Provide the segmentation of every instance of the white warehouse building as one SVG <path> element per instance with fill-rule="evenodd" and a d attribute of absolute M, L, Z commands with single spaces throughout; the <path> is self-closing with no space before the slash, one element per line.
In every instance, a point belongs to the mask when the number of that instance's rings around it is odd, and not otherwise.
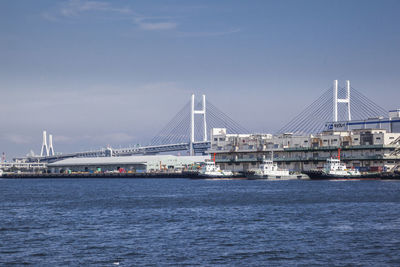
<path fill-rule="evenodd" d="M 76 172 L 92 172 L 99 171 L 104 172 L 113 171 L 117 171 L 122 168 L 128 172 L 148 172 L 164 170 L 181 170 L 189 167 L 195 164 L 200 164 L 210 157 L 208 156 L 185 156 L 163 155 L 151 155 L 149 156 L 126 156 L 112 157 L 70 158 L 48 164 L 48 169 L 53 173 L 57 173 L 69 171 Z"/>

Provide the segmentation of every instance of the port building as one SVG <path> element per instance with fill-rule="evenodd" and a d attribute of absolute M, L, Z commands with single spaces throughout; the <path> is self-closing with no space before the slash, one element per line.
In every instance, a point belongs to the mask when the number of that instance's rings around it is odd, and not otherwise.
<path fill-rule="evenodd" d="M 269 159 L 273 154 L 273 159 L 280 167 L 295 171 L 301 171 L 322 168 L 328 158 L 338 156 L 338 148 L 341 152 L 341 160 L 351 167 L 357 168 L 363 171 L 390 171 L 400 167 L 400 109 L 389 111 L 389 118 L 372 118 L 367 120 L 355 121 L 332 122 L 325 125 L 326 129 L 320 133 L 315 134 L 301 135 L 292 133 L 272 134 L 228 134 L 224 128 L 216 128 L 211 130 L 211 146 L 208 152 L 215 155 L 215 159 L 222 169 L 237 171 L 245 171 L 259 166 L 264 159 Z"/>
<path fill-rule="evenodd" d="M 163 155 L 151 155 L 149 156 L 124 156 L 114 157 L 70 158 L 58 161 L 48 164 L 48 168 L 52 173 L 69 172 L 116 172 L 122 169 L 127 172 L 142 172 L 165 171 L 176 171 L 190 168 L 194 165 L 203 163 L 210 156 L 185 156 Z"/>

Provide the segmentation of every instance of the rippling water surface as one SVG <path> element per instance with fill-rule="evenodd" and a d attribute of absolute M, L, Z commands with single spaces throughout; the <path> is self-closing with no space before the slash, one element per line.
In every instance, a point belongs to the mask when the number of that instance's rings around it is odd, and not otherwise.
<path fill-rule="evenodd" d="M 400 181 L 368 181 L 346 182 L 312 181 L 222 181 L 167 179 L 85 179 L 12 180 L 2 179 L 0 183 L 0 264 L 71 265 L 131 266 L 136 265 L 273 265 L 325 265 L 400 266 Z"/>

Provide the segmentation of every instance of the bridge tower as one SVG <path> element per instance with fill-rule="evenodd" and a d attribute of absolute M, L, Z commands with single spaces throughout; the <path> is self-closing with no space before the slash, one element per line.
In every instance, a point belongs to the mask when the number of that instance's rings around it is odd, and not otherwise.
<path fill-rule="evenodd" d="M 48 147 L 49 154 L 50 156 L 54 156 L 55 154 L 53 146 L 53 137 L 50 133 L 49 138 L 49 149 Z"/>
<path fill-rule="evenodd" d="M 49 156 L 49 149 L 47 143 L 47 135 L 46 131 L 43 131 L 43 138 L 41 151 L 40 156 L 45 156 Z M 45 155 L 44 154 L 45 152 Z"/>
<path fill-rule="evenodd" d="M 338 121 L 338 104 L 341 103 L 345 103 L 347 107 L 347 115 L 349 122 L 351 119 L 351 111 L 350 107 L 351 103 L 350 98 L 351 100 L 350 93 L 350 82 L 348 79 L 346 82 L 346 98 L 339 99 L 338 96 L 338 80 L 334 80 L 333 89 L 333 121 L 336 122 Z"/>
<path fill-rule="evenodd" d="M 202 94 L 202 109 L 200 110 L 195 110 L 195 96 L 196 95 L 192 94 L 191 99 L 191 116 L 190 120 L 191 124 L 190 133 L 190 145 L 189 143 L 190 149 L 190 155 L 193 156 L 194 154 L 194 149 L 193 145 L 195 141 L 195 114 L 202 115 L 203 119 L 203 141 L 207 141 L 207 134 L 206 113 L 206 96 Z"/>

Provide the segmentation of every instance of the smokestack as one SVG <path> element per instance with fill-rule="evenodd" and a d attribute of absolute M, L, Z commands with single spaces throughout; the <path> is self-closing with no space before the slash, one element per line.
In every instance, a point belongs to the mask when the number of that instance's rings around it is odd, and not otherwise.
<path fill-rule="evenodd" d="M 54 156 L 53 140 L 51 133 L 49 136 L 49 154 L 50 156 Z"/>
<path fill-rule="evenodd" d="M 43 139 L 41 151 L 40 156 L 44 156 L 43 153 L 45 153 L 45 156 L 49 156 L 49 152 L 47 144 L 47 135 L 46 131 L 43 131 Z"/>

